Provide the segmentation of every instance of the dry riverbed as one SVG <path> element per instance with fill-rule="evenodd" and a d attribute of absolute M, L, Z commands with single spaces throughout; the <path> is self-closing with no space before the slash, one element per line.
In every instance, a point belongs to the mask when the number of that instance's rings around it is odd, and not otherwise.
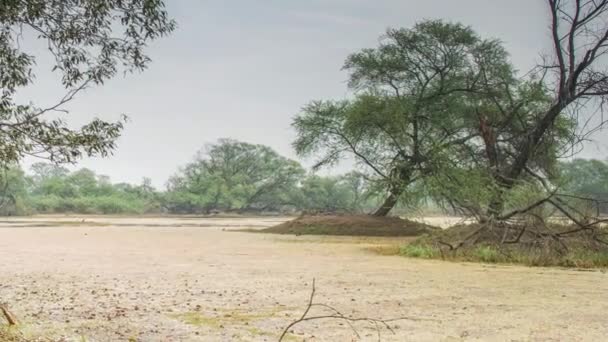
<path fill-rule="evenodd" d="M 0 302 L 7 302 L 21 321 L 21 330 L 30 337 L 44 334 L 79 341 L 275 341 L 285 326 L 299 317 L 307 304 L 313 277 L 317 284 L 316 302 L 328 304 L 348 315 L 387 319 L 402 317 L 410 318 L 390 323 L 393 332 L 382 328 L 380 337 L 386 341 L 601 341 L 608 335 L 608 274 L 601 272 L 450 263 L 381 256 L 369 252 L 367 247 L 403 243 L 403 239 L 375 238 L 279 236 L 236 232 L 230 230 L 245 228 L 263 228 L 282 222 L 286 218 L 125 218 L 81 217 L 38 217 L 4 220 L 0 225 Z M 359 336 L 343 321 L 314 321 L 294 327 L 287 341 L 377 341 L 378 332 L 375 326 L 362 322 L 355 325 Z M 314 308 L 313 315 L 325 313 L 322 308 Z"/>

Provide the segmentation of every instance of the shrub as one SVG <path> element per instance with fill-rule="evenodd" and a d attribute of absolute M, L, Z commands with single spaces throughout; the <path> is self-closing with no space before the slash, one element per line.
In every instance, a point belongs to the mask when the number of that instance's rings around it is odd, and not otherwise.
<path fill-rule="evenodd" d="M 409 257 L 429 259 L 436 258 L 440 256 L 439 250 L 431 246 L 420 244 L 408 244 L 410 245 L 403 246 L 400 250 L 400 254 L 404 256 Z"/>

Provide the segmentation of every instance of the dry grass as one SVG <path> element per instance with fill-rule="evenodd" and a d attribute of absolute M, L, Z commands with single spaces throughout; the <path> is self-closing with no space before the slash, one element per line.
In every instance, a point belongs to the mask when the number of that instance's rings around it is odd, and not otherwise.
<path fill-rule="evenodd" d="M 462 249 L 452 252 L 447 252 L 436 246 L 416 244 L 411 244 L 400 248 L 397 254 L 408 257 L 431 259 L 438 259 L 461 262 L 473 262 L 507 264 L 517 264 L 529 266 L 550 267 L 562 267 L 588 269 L 595 268 L 608 268 L 608 253 L 604 252 L 596 252 L 578 249 L 569 251 L 564 254 L 557 254 L 548 252 L 544 250 L 532 251 L 525 251 L 514 249 L 501 249 L 495 246 L 480 245 L 474 248 Z"/>
<path fill-rule="evenodd" d="M 27 340 L 18 333 L 13 330 L 6 327 L 0 326 L 0 341 L 5 342 L 27 342 Z"/>
<path fill-rule="evenodd" d="M 578 233 L 559 236 L 560 233 L 572 231 L 576 227 L 554 224 L 549 226 L 522 231 L 522 226 L 503 226 L 487 229 L 477 223 L 468 225 L 459 225 L 418 239 L 410 244 L 403 245 L 397 254 L 409 257 L 458 261 L 510 264 L 521 264 L 529 266 L 551 266 L 581 268 L 608 268 L 608 246 L 602 242 L 597 240 L 598 231 L 582 231 Z M 518 243 L 503 243 L 504 241 L 516 242 Z M 599 231 L 600 235 L 606 232 Z"/>

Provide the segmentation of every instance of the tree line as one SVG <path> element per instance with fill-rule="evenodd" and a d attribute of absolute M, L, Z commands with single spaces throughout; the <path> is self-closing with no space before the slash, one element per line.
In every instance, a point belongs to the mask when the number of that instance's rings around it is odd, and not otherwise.
<path fill-rule="evenodd" d="M 107 177 L 85 168 L 72 171 L 60 165 L 48 163 L 34 163 L 26 173 L 20 167 L 12 167 L 0 174 L 0 214 L 5 215 L 50 214 L 63 213 L 96 214 L 188 214 L 243 213 L 247 214 L 312 212 L 319 213 L 372 213 L 383 204 L 383 188 L 362 172 L 351 172 L 342 175 L 322 176 L 306 170 L 301 164 L 280 155 L 268 146 L 251 144 L 229 139 L 222 139 L 198 152 L 191 162 L 180 168 L 167 182 L 165 189 L 154 189 L 150 178 L 144 178 L 140 184 L 114 183 Z M 561 182 L 566 191 L 574 196 L 590 196 L 608 202 L 608 163 L 604 161 L 577 159 L 559 164 Z M 411 191 L 408 197 L 402 197 L 397 206 L 398 213 L 406 213 L 413 208 L 425 211 L 438 209 L 429 194 L 420 189 L 417 193 Z M 608 206 L 604 204 L 596 209 L 608 213 Z"/>
<path fill-rule="evenodd" d="M 0 212 L 5 215 L 22 215 L 34 213 L 130 214 L 209 214 L 218 212 L 243 213 L 341 212 L 365 213 L 376 205 L 377 195 L 361 173 L 351 172 L 343 175 L 321 176 L 308 172 L 297 162 L 281 156 L 267 146 L 256 145 L 223 138 L 216 143 L 207 146 L 197 154 L 195 158 L 172 176 L 163 190 L 154 189 L 150 178 L 144 178 L 140 184 L 114 183 L 107 177 L 85 168 L 72 171 L 60 165 L 48 163 L 35 163 L 26 174 L 20 167 L 11 167 L 1 174 L 0 187 Z"/>

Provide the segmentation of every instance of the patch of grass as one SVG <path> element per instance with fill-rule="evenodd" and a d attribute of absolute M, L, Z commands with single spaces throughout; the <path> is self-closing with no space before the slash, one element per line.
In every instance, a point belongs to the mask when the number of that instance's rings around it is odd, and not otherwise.
<path fill-rule="evenodd" d="M 441 255 L 439 250 L 429 246 L 420 244 L 410 244 L 401 247 L 399 254 L 408 257 L 430 259 L 437 258 Z"/>
<path fill-rule="evenodd" d="M 457 261 L 524 265 L 528 266 L 584 268 L 608 268 L 608 249 L 606 244 L 597 239 L 597 234 L 608 234 L 603 227 L 593 231 L 582 231 L 577 234 L 566 234 L 560 237 L 559 232 L 570 232 L 576 227 L 554 224 L 532 228 L 520 225 L 515 225 L 507 223 L 498 223 L 491 226 L 487 226 L 477 223 L 460 225 L 419 237 L 413 242 L 402 247 L 399 254 L 408 257 Z M 503 241 L 519 241 L 516 243 L 503 243 Z M 451 246 L 460 246 L 455 249 L 445 248 Z"/>
<path fill-rule="evenodd" d="M 497 250 L 491 247 L 487 246 L 478 246 L 477 248 L 473 249 L 471 253 L 475 260 L 486 263 L 495 263 L 504 262 L 504 258 Z"/>
<path fill-rule="evenodd" d="M 195 327 L 206 327 L 215 330 L 230 327 L 238 329 L 239 333 L 232 338 L 238 340 L 248 341 L 253 338 L 267 337 L 272 340 L 278 337 L 279 331 L 269 331 L 261 329 L 252 324 L 252 322 L 282 317 L 285 317 L 280 313 L 291 310 L 294 308 L 280 307 L 254 312 L 246 312 L 242 310 L 233 310 L 219 309 L 211 314 L 207 314 L 202 312 L 188 312 L 171 315 L 170 317 L 174 318 Z M 290 334 L 285 336 L 285 341 L 300 341 L 294 335 Z"/>
<path fill-rule="evenodd" d="M 608 268 L 608 252 L 597 251 L 578 249 L 573 249 L 562 255 L 540 248 L 519 249 L 514 247 L 510 248 L 487 245 L 482 245 L 459 249 L 456 251 L 441 251 L 439 247 L 428 244 L 413 243 L 401 247 L 399 254 L 406 257 L 429 259 L 440 259 L 459 262 L 475 262 L 497 264 L 515 264 L 528 266 L 551 267 L 588 268 Z"/>
<path fill-rule="evenodd" d="M 284 341 L 288 341 L 297 342 L 305 341 L 307 340 L 303 338 L 290 333 L 289 333 L 285 335 L 283 339 Z"/>
<path fill-rule="evenodd" d="M 251 326 L 244 329 L 246 330 L 248 334 L 255 336 L 269 336 L 273 335 L 273 334 L 269 332 L 258 328 L 253 326 Z"/>
<path fill-rule="evenodd" d="M 190 325 L 199 327 L 204 326 L 212 328 L 220 328 L 222 326 L 220 317 L 214 316 L 206 316 L 198 312 L 188 312 L 184 313 L 178 314 L 171 316 L 185 323 Z"/>
<path fill-rule="evenodd" d="M 580 268 L 590 268 L 599 267 L 608 268 L 608 253 L 604 253 L 596 252 L 585 250 L 581 250 L 577 251 L 574 251 L 570 253 L 565 257 L 563 262 L 565 266 Z"/>
<path fill-rule="evenodd" d="M 232 325 L 237 325 L 248 324 L 253 321 L 266 319 L 275 317 L 281 312 L 287 310 L 287 308 L 283 308 L 254 312 L 246 312 L 239 310 L 226 310 L 214 311 L 214 313 L 210 315 L 200 312 L 188 312 L 172 315 L 172 317 L 194 326 L 205 326 L 213 328 L 220 328 L 221 326 Z"/>

